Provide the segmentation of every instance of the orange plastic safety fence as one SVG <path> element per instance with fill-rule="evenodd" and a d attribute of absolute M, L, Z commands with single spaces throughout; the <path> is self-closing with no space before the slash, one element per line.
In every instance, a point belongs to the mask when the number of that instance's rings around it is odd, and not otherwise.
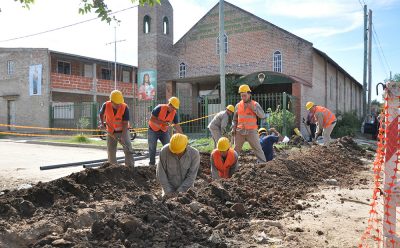
<path fill-rule="evenodd" d="M 398 174 L 400 162 L 399 163 L 400 151 L 400 106 L 389 106 L 388 102 L 393 102 L 394 98 L 390 98 L 386 88 L 385 97 L 385 103 L 384 108 L 381 114 L 376 155 L 373 165 L 374 185 L 367 226 L 362 236 L 358 248 L 373 247 L 400 247 L 400 243 L 398 238 L 400 234 L 396 229 L 396 222 L 400 222 L 400 218 L 393 218 L 396 213 L 400 216 L 400 211 L 396 210 L 396 205 L 400 205 L 400 193 L 397 189 L 399 177 Z M 386 164 L 388 161 L 392 164 L 390 166 Z"/>

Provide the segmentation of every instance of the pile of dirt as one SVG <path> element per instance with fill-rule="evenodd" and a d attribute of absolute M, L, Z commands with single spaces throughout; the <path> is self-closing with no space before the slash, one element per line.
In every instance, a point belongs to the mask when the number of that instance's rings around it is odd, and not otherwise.
<path fill-rule="evenodd" d="M 236 216 L 231 206 L 238 203 L 244 205 L 246 216 L 255 218 L 279 219 L 285 212 L 304 209 L 309 206 L 298 205 L 298 201 L 305 198 L 308 193 L 314 190 L 320 184 L 349 185 L 355 184 L 353 174 L 366 168 L 360 166 L 359 158 L 365 154 L 350 137 L 345 137 L 334 142 L 328 147 L 316 145 L 309 149 L 302 149 L 293 151 L 285 159 L 278 157 L 274 160 L 264 164 L 255 164 L 256 158 L 252 156 L 240 157 L 241 168 L 231 179 L 218 181 L 198 188 L 199 192 L 198 201 L 219 210 L 218 214 L 228 218 Z M 203 158 L 202 167 L 209 167 L 208 158 Z"/>
<path fill-rule="evenodd" d="M 240 157 L 241 168 L 230 180 L 210 181 L 209 154 L 201 153 L 201 166 L 194 188 L 176 198 L 163 201 L 160 196 L 160 186 L 156 181 L 154 168 L 140 167 L 133 169 L 127 167 L 106 165 L 98 169 L 90 169 L 47 183 L 40 183 L 29 189 L 8 192 L 0 197 L 0 247 L 163 247 L 178 247 L 190 245 L 194 247 L 226 247 L 231 245 L 227 239 L 233 239 L 236 235 L 249 226 L 249 218 L 278 219 L 285 213 L 302 210 L 307 207 L 298 203 L 298 199 L 303 199 L 320 184 L 327 184 L 327 179 L 334 180 L 341 185 L 352 184 L 352 174 L 362 169 L 358 157 L 364 154 L 350 138 L 345 138 L 332 143 L 329 147 L 315 146 L 290 152 L 283 158 L 278 157 L 274 160 L 264 164 L 256 164 L 254 156 L 247 154 Z"/>

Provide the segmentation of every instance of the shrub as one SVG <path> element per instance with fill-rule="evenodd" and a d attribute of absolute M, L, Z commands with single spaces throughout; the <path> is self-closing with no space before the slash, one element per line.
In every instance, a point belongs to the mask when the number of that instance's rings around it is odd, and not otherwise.
<path fill-rule="evenodd" d="M 359 120 L 355 111 L 350 111 L 352 112 L 346 112 L 342 114 L 339 111 L 336 115 L 337 119 L 337 122 L 335 128 L 334 128 L 332 133 L 332 137 L 337 138 L 338 138 L 349 135 L 350 136 L 354 136 L 361 126 L 361 121 Z"/>
<path fill-rule="evenodd" d="M 90 143 L 90 142 L 89 138 L 81 134 L 79 135 L 77 135 L 73 137 L 73 139 L 75 142 L 84 143 Z"/>
<path fill-rule="evenodd" d="M 276 110 L 270 113 L 269 117 L 265 119 L 269 124 L 270 127 L 274 127 L 276 129 L 280 132 L 284 131 L 283 130 L 283 112 L 280 108 L 280 106 L 278 106 Z M 290 135 L 292 130 L 293 130 L 295 123 L 295 115 L 291 112 L 287 110 L 286 111 L 286 119 L 287 135 Z"/>

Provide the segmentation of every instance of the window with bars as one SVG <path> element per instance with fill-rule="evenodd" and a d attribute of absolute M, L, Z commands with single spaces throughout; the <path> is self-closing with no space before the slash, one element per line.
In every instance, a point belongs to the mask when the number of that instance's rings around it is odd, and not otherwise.
<path fill-rule="evenodd" d="M 228 52 L 228 38 L 226 34 L 224 34 L 224 42 L 225 54 L 229 53 Z M 219 35 L 216 40 L 216 52 L 218 56 L 219 54 Z"/>
<path fill-rule="evenodd" d="M 7 61 L 7 74 L 10 75 L 14 74 L 14 70 L 15 62 L 11 60 Z"/>
<path fill-rule="evenodd" d="M 276 72 L 280 72 L 281 74 L 282 70 L 282 55 L 280 51 L 275 51 L 273 55 L 273 71 Z"/>
<path fill-rule="evenodd" d="M 186 64 L 182 62 L 179 66 L 179 78 L 185 78 L 186 76 Z"/>
<path fill-rule="evenodd" d="M 122 75 L 122 81 L 125 82 L 130 82 L 130 71 L 123 70 Z"/>
<path fill-rule="evenodd" d="M 71 63 L 63 61 L 58 61 L 57 64 L 57 73 L 66 74 L 70 75 L 71 73 Z"/>
<path fill-rule="evenodd" d="M 102 68 L 101 71 L 101 79 L 107 80 L 111 80 L 111 70 L 106 68 Z"/>

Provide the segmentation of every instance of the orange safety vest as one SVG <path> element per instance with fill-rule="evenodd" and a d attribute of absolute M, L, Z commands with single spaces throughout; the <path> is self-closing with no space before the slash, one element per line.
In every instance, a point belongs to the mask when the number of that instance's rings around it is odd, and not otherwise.
<path fill-rule="evenodd" d="M 160 121 L 169 122 L 173 121 L 174 118 L 176 113 L 176 110 L 172 110 L 174 111 L 168 113 L 168 105 L 166 104 L 160 104 L 161 108 L 159 114 L 158 113 L 158 118 Z M 150 119 L 148 123 L 151 129 L 156 132 L 162 130 L 163 132 L 167 132 L 168 128 L 168 125 L 158 124 L 154 122 Z"/>
<path fill-rule="evenodd" d="M 255 112 L 250 108 L 248 106 L 245 110 L 245 103 L 241 100 L 238 105 L 238 123 L 237 127 L 240 129 L 245 129 L 256 130 L 258 129 L 257 120 L 257 116 Z M 252 100 L 251 99 L 251 104 L 255 105 L 254 106 L 255 108 L 256 104 L 256 101 Z"/>
<path fill-rule="evenodd" d="M 322 113 L 323 115 L 323 125 L 322 125 L 324 129 L 331 125 L 336 119 L 335 115 L 328 109 L 324 107 L 320 106 L 316 106 L 315 112 L 313 113 Z"/>
<path fill-rule="evenodd" d="M 214 162 L 214 164 L 218 171 L 218 175 L 222 178 L 229 178 L 229 170 L 235 163 L 235 154 L 234 149 L 230 148 L 228 151 L 227 156 L 224 162 L 223 162 L 222 158 L 221 153 L 220 151 L 216 149 L 212 152 L 211 156 Z"/>
<path fill-rule="evenodd" d="M 122 131 L 123 113 L 124 115 L 127 105 L 124 103 L 122 103 L 115 114 L 114 113 L 111 101 L 107 101 L 106 103 L 105 112 L 105 117 L 107 125 L 107 132 L 112 133 L 116 131 Z"/>

